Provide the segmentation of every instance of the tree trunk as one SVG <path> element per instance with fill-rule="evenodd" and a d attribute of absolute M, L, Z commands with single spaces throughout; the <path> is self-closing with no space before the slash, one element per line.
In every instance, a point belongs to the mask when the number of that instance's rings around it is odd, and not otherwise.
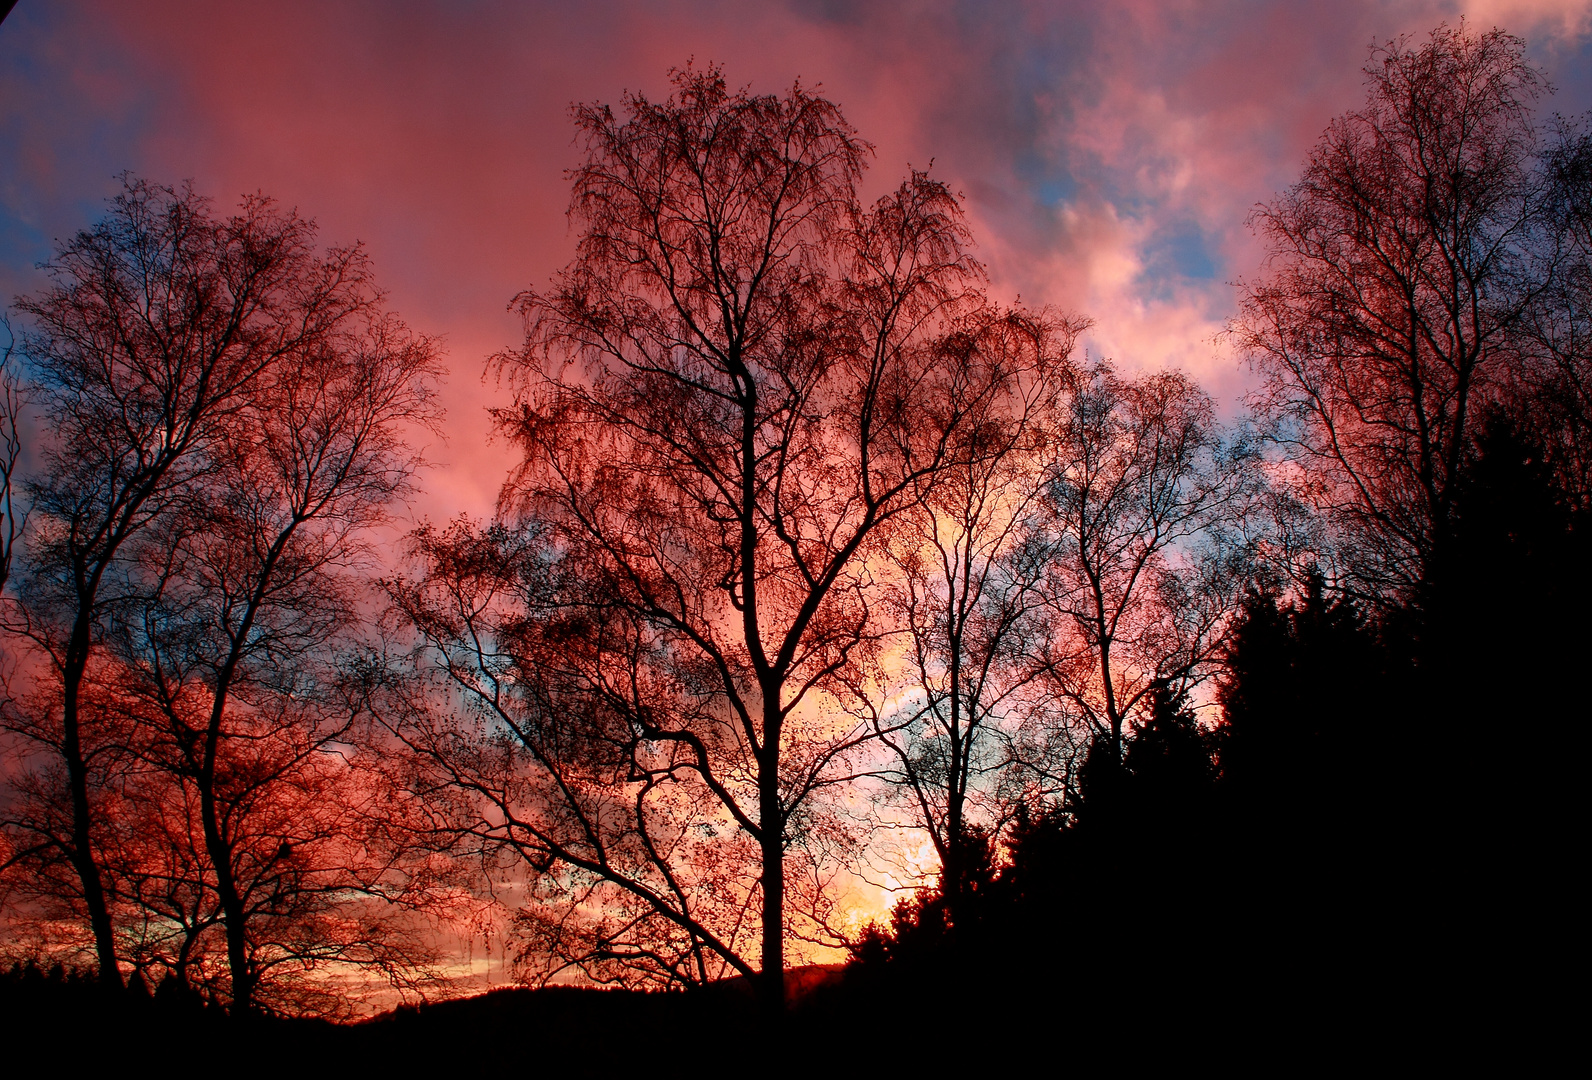
<path fill-rule="evenodd" d="M 760 996 L 763 1014 L 769 1023 L 778 1024 L 784 1013 L 785 994 L 783 942 L 784 844 L 783 811 L 780 798 L 779 763 L 781 719 L 778 715 L 778 689 L 771 695 L 765 691 L 764 745 L 760 763 L 759 780 L 763 900 Z"/>
<path fill-rule="evenodd" d="M 215 873 L 217 894 L 221 903 L 232 989 L 232 1012 L 234 1016 L 244 1016 L 252 1011 L 253 977 L 248 964 L 246 917 L 230 862 L 230 852 L 220 831 L 215 801 L 212 765 L 211 775 L 201 779 L 201 816 L 207 851 Z"/>
<path fill-rule="evenodd" d="M 252 1012 L 255 978 L 248 962 L 246 914 L 231 863 L 231 851 L 221 831 L 216 804 L 215 769 L 231 686 L 276 565 L 302 518 L 295 514 L 290 525 L 277 534 L 256 576 L 253 592 L 235 631 L 230 634 L 232 642 L 227 658 L 216 675 L 216 686 L 206 733 L 205 754 L 198 778 L 201 796 L 201 815 L 207 849 L 216 877 L 218 897 L 222 905 L 233 994 L 233 1015 L 244 1016 Z"/>
<path fill-rule="evenodd" d="M 72 812 L 72 841 L 71 862 L 79 877 L 95 943 L 100 981 L 119 990 L 123 984 L 116 956 L 114 934 L 101 876 L 92 849 L 92 812 L 88 794 L 88 767 L 82 751 L 80 720 L 80 692 L 89 653 L 89 627 L 86 606 L 82 606 L 73 627 L 63 667 L 63 739 L 62 752 L 67 764 Z"/>
<path fill-rule="evenodd" d="M 964 882 L 963 858 L 965 845 L 963 821 L 966 761 L 962 752 L 961 667 L 961 638 L 957 635 L 952 637 L 950 656 L 951 661 L 950 696 L 951 721 L 948 728 L 951 758 L 947 793 L 946 840 L 943 858 L 941 892 L 953 931 L 958 926 Z"/>
<path fill-rule="evenodd" d="M 219 675 L 206 736 L 204 755 L 197 779 L 201 800 L 201 817 L 207 852 L 216 878 L 216 890 L 222 909 L 233 995 L 232 1010 L 235 1016 L 247 1015 L 252 1009 L 253 976 L 248 963 L 246 916 L 231 862 L 231 851 L 221 830 L 217 808 L 215 774 L 221 731 L 230 684 L 238 656 L 238 643 L 244 640 L 252 623 L 253 609 L 252 604 L 243 621 L 242 631 L 234 638 L 234 647 Z"/>

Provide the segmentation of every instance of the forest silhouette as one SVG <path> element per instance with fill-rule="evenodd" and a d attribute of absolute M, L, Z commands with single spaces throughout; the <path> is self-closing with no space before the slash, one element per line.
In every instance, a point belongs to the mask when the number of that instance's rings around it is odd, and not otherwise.
<path fill-rule="evenodd" d="M 390 312 L 361 247 L 320 247 L 314 223 L 256 196 L 224 216 L 194 190 L 127 176 L 104 217 L 55 249 L 44 291 L 12 302 L 0 416 L 5 756 L 0 875 L 10 971 L 0 974 L 0 1014 L 17 1039 L 95 1031 L 107 1053 L 167 1030 L 221 1046 L 267 1029 L 283 1048 L 394 1063 L 440 1053 L 621 1065 L 639 1048 L 755 1046 L 770 1036 L 924 1064 L 1064 1038 L 1103 1060 L 1289 1046 L 1317 1053 L 1560 1011 L 1534 973 L 1569 952 L 1587 606 L 1592 600 L 1592 132 L 1586 120 L 1539 119 L 1546 87 L 1517 37 L 1459 27 L 1373 49 L 1364 107 L 1332 120 L 1294 185 L 1254 214 L 1269 259 L 1244 282 L 1228 335 L 1256 378 L 1238 423 L 1182 373 L 1132 374 L 1074 351 L 1088 318 L 992 300 L 955 192 L 916 169 L 870 206 L 856 192 L 872 149 L 818 91 L 754 96 L 713 67 L 674 70 L 671 97 L 575 108 L 584 159 L 571 173 L 575 260 L 513 301 L 526 338 L 489 362 L 513 396 L 493 417 L 513 456 L 495 520 L 423 525 L 397 553 L 375 538 L 424 475 L 413 433 L 437 422 L 438 345 Z M 878 923 L 847 922 L 845 874 L 869 875 L 900 835 L 924 838 L 936 870 Z M 507 924 L 524 987 L 448 1001 L 448 940 Z M 406 1003 L 355 1024 L 362 988 L 381 985 Z"/>

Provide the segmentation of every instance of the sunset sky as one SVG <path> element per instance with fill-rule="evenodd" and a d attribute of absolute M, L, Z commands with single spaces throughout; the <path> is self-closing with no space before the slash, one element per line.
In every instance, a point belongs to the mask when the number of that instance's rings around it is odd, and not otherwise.
<path fill-rule="evenodd" d="M 366 241 L 393 306 L 417 328 L 443 338 L 450 364 L 448 442 L 429 448 L 437 463 L 416 517 L 486 513 L 510 463 L 504 445 L 488 445 L 484 409 L 499 393 L 482 379 L 485 356 L 517 340 L 508 300 L 567 261 L 573 252 L 564 172 L 577 162 L 567 107 L 574 101 L 617 102 L 626 89 L 662 96 L 670 66 L 720 61 L 730 82 L 769 92 L 818 83 L 878 152 L 866 183 L 871 196 L 894 186 L 909 165 L 928 165 L 965 195 L 970 221 L 996 297 L 1058 306 L 1096 319 L 1085 346 L 1130 367 L 1181 366 L 1232 407 L 1246 375 L 1216 336 L 1234 303 L 1233 281 L 1258 270 L 1258 249 L 1244 222 L 1252 207 L 1289 183 L 1329 118 L 1363 101 L 1362 69 L 1370 43 L 1464 19 L 1476 30 L 1498 25 L 1524 37 L 1558 92 L 1543 108 L 1574 116 L 1592 108 L 1592 3 L 1494 0 L 1482 3 L 1077 3 L 613 2 L 72 3 L 22 0 L 0 28 L 0 297 L 38 290 L 53 241 L 97 218 L 122 169 L 168 184 L 189 178 L 224 209 L 246 191 L 262 191 L 318 220 L 324 242 Z"/>

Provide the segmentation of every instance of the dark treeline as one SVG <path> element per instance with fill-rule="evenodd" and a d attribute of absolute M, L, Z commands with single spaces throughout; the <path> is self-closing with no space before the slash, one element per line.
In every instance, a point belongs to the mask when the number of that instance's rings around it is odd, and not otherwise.
<path fill-rule="evenodd" d="M 1202 725 L 1181 690 L 1163 685 L 1120 753 L 1097 735 L 1064 798 L 1035 814 L 1025 807 L 1004 833 L 968 832 L 968 883 L 915 896 L 857 946 L 857 978 L 897 993 L 910 986 L 974 984 L 1020 988 L 1015 1000 L 1064 998 L 1081 986 L 1099 1013 L 1143 1011 L 1141 1034 L 1231 1022 L 1394 1036 L 1411 1024 L 1455 1036 L 1464 1023 L 1550 1022 L 1563 1008 L 1533 982 L 1548 957 L 1570 950 L 1572 879 L 1564 857 L 1584 842 L 1574 770 L 1583 742 L 1578 671 L 1590 640 L 1578 613 L 1592 596 L 1582 380 L 1571 343 L 1585 318 L 1584 164 L 1588 141 L 1560 122 L 1557 143 L 1539 148 L 1527 109 L 1539 87 L 1510 38 L 1439 31 L 1426 45 L 1376 53 L 1367 108 L 1334 121 L 1297 185 L 1256 215 L 1273 257 L 1267 280 L 1248 286 L 1234 332 L 1266 381 L 1254 401 L 1282 460 L 1303 471 L 1297 493 L 1332 540 L 1312 549 L 1301 574 L 1251 583 L 1223 642 L 1213 681 L 1220 721 Z"/>
<path fill-rule="evenodd" d="M 0 980 L 0 1008 L 42 1016 L 61 1002 L 120 1024 L 214 1026 L 248 1016 L 318 1047 L 470 1044 L 498 1024 L 571 1045 L 620 1027 L 635 1041 L 714 1024 L 715 1039 L 753 1038 L 775 1023 L 858 1048 L 934 1017 L 947 1054 L 965 1052 L 993 1022 L 1040 1035 L 1068 1016 L 1081 1038 L 1235 1041 L 1260 1031 L 1390 1031 L 1426 1010 L 1467 1017 L 1563 944 L 1579 830 L 1580 670 L 1591 598 L 1592 136 L 1580 122 L 1538 119 L 1545 86 L 1515 37 L 1443 29 L 1373 50 L 1365 106 L 1331 122 L 1295 185 L 1255 212 L 1269 261 L 1242 294 L 1228 334 L 1257 377 L 1243 421 L 1228 426 L 1201 387 L 1175 371 L 1135 375 L 1073 353 L 1087 319 L 992 301 L 955 193 L 917 170 L 870 207 L 856 193 L 871 148 L 821 94 L 732 91 L 717 68 L 674 71 L 672 97 L 575 110 L 586 158 L 573 173 L 577 258 L 545 288 L 515 298 L 527 336 L 491 362 L 514 396 L 494 420 L 517 454 L 494 521 L 422 526 L 395 560 L 372 539 L 422 466 L 405 439 L 435 422 L 436 346 L 387 311 L 361 248 L 317 248 L 314 225 L 257 197 L 223 218 L 199 195 L 130 178 L 102 221 L 58 247 L 45 292 L 21 299 L 0 402 L 0 574 L 4 574 L 6 785 L 0 888 L 18 966 Z M 528 990 L 406 1008 L 355 1030 L 291 1019 L 348 1015 L 350 980 L 381 978 L 411 1000 L 445 984 L 442 939 L 505 918 Z M 939 870 L 883 923 L 857 929 L 840 904 L 849 873 L 867 877 L 902 835 L 927 837 Z M 851 957 L 843 972 L 788 966 L 810 948 Z M 28 409 L 44 435 L 25 447 Z"/>

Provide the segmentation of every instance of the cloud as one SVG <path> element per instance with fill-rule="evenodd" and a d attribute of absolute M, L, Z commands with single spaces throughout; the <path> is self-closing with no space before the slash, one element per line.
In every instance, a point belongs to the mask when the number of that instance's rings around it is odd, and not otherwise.
<path fill-rule="evenodd" d="M 666 91 L 666 70 L 689 59 L 724 62 L 730 81 L 776 92 L 797 78 L 822 87 L 878 150 L 868 192 L 890 189 L 910 165 L 928 165 L 962 192 L 996 295 L 1090 314 L 1097 324 L 1085 345 L 1130 367 L 1183 366 L 1231 401 L 1245 375 L 1213 339 L 1234 305 L 1230 281 L 1255 271 L 1260 254 L 1244 223 L 1251 207 L 1288 184 L 1329 118 L 1360 101 L 1367 45 L 1461 16 L 1455 4 L 1181 2 L 989 4 L 943 0 L 889 4 L 799 0 L 768 6 L 697 0 L 530 5 L 492 0 L 464 3 L 119 4 L 106 1 L 19 6 L 0 30 L 0 290 L 35 290 L 52 240 L 90 221 L 123 168 L 166 182 L 189 177 L 223 204 L 260 189 L 318 219 L 326 241 L 367 241 L 395 308 L 420 329 L 445 337 L 451 362 L 449 442 L 431 451 L 442 463 L 419 514 L 488 513 L 509 463 L 506 446 L 489 444 L 485 407 L 501 396 L 482 376 L 487 355 L 514 343 L 519 329 L 505 308 L 516 291 L 543 281 L 572 255 L 565 172 L 576 160 L 569 103 Z M 1496 21 L 1523 33 L 1564 90 L 1555 105 L 1573 114 L 1592 102 L 1582 71 L 1592 5 L 1502 0 L 1466 7 L 1474 24 Z"/>

